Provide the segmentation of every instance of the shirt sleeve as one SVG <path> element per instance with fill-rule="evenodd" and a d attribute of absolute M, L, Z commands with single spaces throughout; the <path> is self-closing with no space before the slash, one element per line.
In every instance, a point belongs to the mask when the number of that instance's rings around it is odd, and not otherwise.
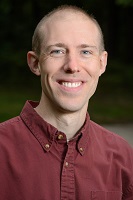
<path fill-rule="evenodd" d="M 129 175 L 128 180 L 130 180 L 130 182 L 127 186 L 127 188 L 125 185 L 126 189 L 124 191 L 122 200 L 133 200 L 133 150 L 131 147 L 130 155 L 131 161 L 129 161 L 131 164 L 131 169 L 130 167 L 131 172 L 130 170 L 128 177 Z"/>

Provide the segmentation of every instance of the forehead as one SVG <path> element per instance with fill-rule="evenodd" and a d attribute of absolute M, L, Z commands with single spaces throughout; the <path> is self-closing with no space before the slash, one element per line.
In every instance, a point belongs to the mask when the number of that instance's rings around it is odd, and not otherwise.
<path fill-rule="evenodd" d="M 62 19 L 62 20 L 67 19 L 78 18 L 76 17 L 80 18 L 85 19 L 83 20 L 91 18 L 88 16 L 90 15 L 86 16 L 88 15 L 79 11 L 70 9 L 65 9 L 67 10 L 61 10 L 54 13 L 46 19 L 48 20 L 46 21 L 58 20 Z"/>
<path fill-rule="evenodd" d="M 50 16 L 45 20 L 44 25 L 42 22 L 42 28 L 45 27 L 47 27 L 45 28 L 55 25 L 53 24 L 61 23 L 65 25 L 65 21 L 66 22 L 70 23 L 70 26 L 73 22 L 77 23 L 75 22 L 80 23 L 78 22 L 86 23 L 86 28 L 89 24 L 89 26 L 93 26 L 93 28 L 97 29 L 96 25 L 92 20 L 90 17 L 79 11 L 70 10 L 68 10 L 70 9 L 66 10 L 62 11 L 64 10 L 55 13 Z M 80 24 L 79 25 L 80 27 Z"/>
<path fill-rule="evenodd" d="M 98 29 L 94 22 L 87 16 L 84 14 L 79 12 L 75 12 L 65 11 L 66 12 L 61 11 L 57 13 L 55 13 L 47 19 L 46 19 L 45 23 L 42 24 L 41 29 L 41 34 L 43 34 L 42 39 L 43 37 L 46 44 L 48 41 L 52 42 L 56 42 L 53 40 L 62 40 L 69 41 L 70 39 L 74 41 L 73 42 L 77 40 L 90 40 L 95 43 L 98 38 L 99 32 L 98 34 Z M 61 41 L 56 41 L 59 42 L 63 42 Z"/>

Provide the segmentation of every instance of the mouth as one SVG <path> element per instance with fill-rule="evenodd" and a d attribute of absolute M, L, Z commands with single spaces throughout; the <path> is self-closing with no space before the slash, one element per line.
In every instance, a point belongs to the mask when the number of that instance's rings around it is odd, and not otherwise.
<path fill-rule="evenodd" d="M 80 86 L 81 86 L 82 82 L 81 81 L 79 82 L 62 82 L 64 81 L 61 82 L 59 83 L 65 87 L 70 88 L 76 88 Z"/>

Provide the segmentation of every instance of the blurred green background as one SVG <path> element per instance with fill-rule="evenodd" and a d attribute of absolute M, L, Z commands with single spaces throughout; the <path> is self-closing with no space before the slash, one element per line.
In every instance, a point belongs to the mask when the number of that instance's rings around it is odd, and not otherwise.
<path fill-rule="evenodd" d="M 0 22 L 1 26 L 0 35 L 1 40 L 0 51 L 0 56 L 1 60 L 0 65 L 0 122 L 6 120 L 19 114 L 24 104 L 27 99 L 39 100 L 41 92 L 39 78 L 32 74 L 28 68 L 26 58 L 27 51 L 31 49 L 31 39 L 35 28 L 40 19 L 53 8 L 63 4 L 72 4 L 83 8 L 96 17 L 102 28 L 104 34 L 106 50 L 108 51 L 109 55 L 107 70 L 100 80 L 96 93 L 91 99 L 89 105 L 89 112 L 93 120 L 99 123 L 132 123 L 133 121 L 133 65 L 133 0 L 74 0 L 69 1 L 61 0 L 63 1 L 51 0 L 47 1 L 41 0 L 0 0 Z"/>

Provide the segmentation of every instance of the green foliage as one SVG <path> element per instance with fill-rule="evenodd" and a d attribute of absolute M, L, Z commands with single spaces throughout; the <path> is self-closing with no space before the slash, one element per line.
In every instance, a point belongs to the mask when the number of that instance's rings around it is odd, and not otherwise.
<path fill-rule="evenodd" d="M 36 101 L 39 100 L 41 92 L 39 88 L 35 87 L 32 87 L 28 85 L 27 87 L 25 86 L 26 87 L 16 86 L 15 84 L 14 88 L 12 85 L 12 87 L 8 86 L 0 87 L 1 96 L 0 101 L 1 108 L 0 111 L 0 122 L 7 120 L 20 114 L 21 110 L 24 105 L 26 100 L 28 99 L 32 99 Z"/>
<path fill-rule="evenodd" d="M 127 6 L 133 6 L 133 0 L 116 0 L 116 2 L 118 5 Z"/>

